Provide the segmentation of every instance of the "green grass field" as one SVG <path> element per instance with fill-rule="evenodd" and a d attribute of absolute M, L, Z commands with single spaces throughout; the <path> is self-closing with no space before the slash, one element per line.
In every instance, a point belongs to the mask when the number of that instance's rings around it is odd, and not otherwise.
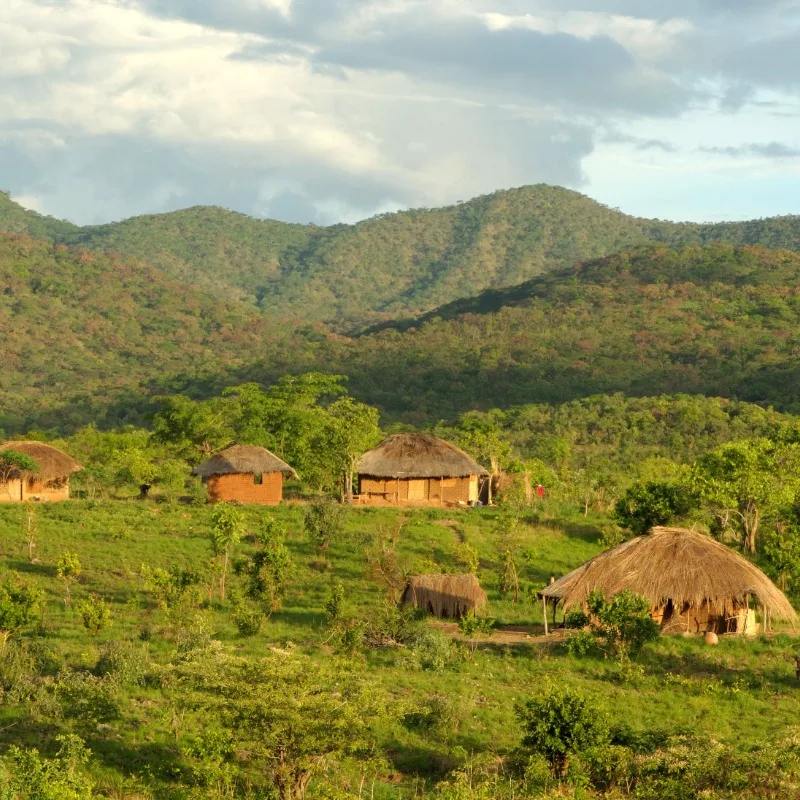
<path fill-rule="evenodd" d="M 28 559 L 24 507 L 0 506 L 0 553 L 4 578 L 18 574 L 47 593 L 41 623 L 9 640 L 31 641 L 46 654 L 37 679 L 45 683 L 68 668 L 79 674 L 92 672 L 109 641 L 134 641 L 153 665 L 167 665 L 174 656 L 181 627 L 200 617 L 224 651 L 255 658 L 276 650 L 305 653 L 318 664 L 338 662 L 344 657 L 330 645 L 324 608 L 335 581 L 342 581 L 348 615 L 367 617 L 382 603 L 382 590 L 370 576 L 365 554 L 377 537 L 400 529 L 396 553 L 405 572 L 460 571 L 455 548 L 464 540 L 480 553 L 479 578 L 489 597 L 489 612 L 499 625 L 531 626 L 531 633 L 541 633 L 542 606 L 529 600 L 529 592 L 601 551 L 599 519 L 572 517 L 553 507 L 525 515 L 520 531 L 519 561 L 523 590 L 519 604 L 499 595 L 499 564 L 495 546 L 498 512 L 492 509 L 398 511 L 379 509 L 351 509 L 346 520 L 346 532 L 321 559 L 302 532 L 303 505 L 287 505 L 274 510 L 245 508 L 248 531 L 255 532 L 267 515 L 283 522 L 295 566 L 283 604 L 255 636 L 241 636 L 233 622 L 230 604 L 218 602 L 211 567 L 211 507 L 129 501 L 75 502 L 40 506 L 33 562 Z M 379 723 L 377 747 L 384 757 L 367 791 L 374 797 L 397 798 L 422 795 L 477 755 L 510 753 L 520 742 L 521 733 L 514 714 L 515 704 L 551 685 L 576 687 L 602 704 L 613 723 L 643 733 L 657 731 L 702 735 L 742 753 L 797 735 L 800 703 L 792 658 L 796 641 L 787 634 L 747 641 L 724 637 L 716 648 L 695 639 L 664 638 L 646 648 L 630 668 L 608 659 L 570 657 L 559 636 L 546 645 L 536 640 L 507 645 L 484 642 L 475 649 L 459 645 L 441 669 L 421 669 L 407 648 L 365 649 L 346 658 L 352 669 L 406 710 L 422 707 L 437 698 L 442 725 L 416 726 L 390 715 Z M 98 722 L 99 716 L 52 712 L 44 694 L 15 691 L 14 664 L 2 666 L 6 688 L 0 708 L 0 745 L 33 747 L 52 754 L 57 734 L 72 731 L 80 734 L 94 755 L 89 768 L 101 792 L 114 797 L 216 797 L 191 788 L 183 761 L 184 745 L 202 726 L 203 720 L 181 710 L 173 688 L 153 683 L 108 689 L 116 710 Z M 189 613 L 158 609 L 141 576 L 141 566 L 192 568 L 207 578 L 201 585 L 204 601 Z M 97 637 L 87 634 L 75 609 L 80 600 L 95 592 L 111 603 L 114 622 Z M 72 608 L 64 607 L 64 583 L 56 577 L 56 562 L 67 551 L 77 554 L 83 571 L 72 591 Z M 358 768 L 344 764 L 328 782 L 357 780 Z M 241 556 L 254 548 L 249 536 L 237 548 Z"/>

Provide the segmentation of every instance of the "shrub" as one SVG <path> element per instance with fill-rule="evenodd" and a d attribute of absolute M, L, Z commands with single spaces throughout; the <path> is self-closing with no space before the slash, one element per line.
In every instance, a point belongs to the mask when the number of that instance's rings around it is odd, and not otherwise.
<path fill-rule="evenodd" d="M 478 552 L 473 546 L 466 542 L 461 542 L 456 546 L 454 554 L 456 560 L 466 573 L 477 574 L 480 564 L 480 560 Z"/>
<path fill-rule="evenodd" d="M 146 651 L 142 646 L 137 646 L 130 642 L 118 641 L 106 643 L 102 649 L 95 668 L 95 672 L 98 676 L 108 678 L 118 685 L 125 687 L 137 686 L 143 684 L 149 669 L 149 663 Z"/>
<path fill-rule="evenodd" d="M 591 614 L 591 622 L 594 634 L 608 653 L 623 661 L 636 654 L 646 642 L 657 640 L 659 636 L 659 627 L 650 614 L 650 602 L 645 598 L 626 590 L 607 601 L 601 592 L 595 591 L 590 594 L 587 605 Z"/>
<path fill-rule="evenodd" d="M 613 515 L 616 522 L 638 535 L 644 534 L 653 526 L 668 524 L 676 518 L 686 515 L 698 506 L 699 500 L 685 487 L 676 483 L 650 481 L 632 485 L 615 504 Z"/>
<path fill-rule="evenodd" d="M 234 622 L 240 634 L 247 637 L 257 635 L 261 628 L 265 619 L 265 615 L 261 608 L 254 604 L 250 603 L 238 603 L 235 609 L 233 617 Z"/>
<path fill-rule="evenodd" d="M 172 567 L 168 570 L 161 568 L 152 568 L 145 564 L 141 564 L 140 573 L 145 589 L 153 593 L 157 604 L 163 611 L 181 606 L 197 606 L 203 597 L 200 589 L 201 577 L 197 571 L 180 567 Z"/>
<path fill-rule="evenodd" d="M 523 728 L 522 745 L 547 758 L 555 778 L 564 778 L 570 759 L 575 753 L 605 744 L 608 739 L 608 728 L 604 716 L 594 704 L 580 693 L 570 689 L 551 687 L 541 697 L 530 699 L 517 709 L 517 716 Z"/>
<path fill-rule="evenodd" d="M 97 636 L 103 630 L 111 625 L 113 618 L 111 608 L 99 595 L 92 594 L 77 605 L 76 609 L 86 630 L 93 636 Z"/>
<path fill-rule="evenodd" d="M 587 655 L 596 648 L 596 640 L 592 632 L 587 630 L 581 630 L 567 637 L 565 644 L 567 650 L 570 655 L 578 657 L 583 657 Z"/>
<path fill-rule="evenodd" d="M 411 649 L 413 663 L 422 670 L 442 673 L 453 665 L 454 657 L 452 642 L 446 635 L 434 630 L 425 628 L 414 639 Z"/>
<path fill-rule="evenodd" d="M 85 672 L 64 671 L 60 674 L 55 685 L 55 693 L 61 707 L 63 715 L 89 728 L 93 727 L 100 723 L 112 720 L 119 716 L 119 708 L 114 696 L 112 683 Z"/>
<path fill-rule="evenodd" d="M 564 624 L 565 628 L 570 629 L 580 629 L 586 627 L 590 622 L 590 618 L 581 611 L 576 610 L 572 610 L 565 613 Z"/>
<path fill-rule="evenodd" d="M 0 587 L 0 651 L 4 648 L 9 637 L 32 622 L 41 606 L 44 596 L 40 589 L 32 587 L 20 580 L 6 580 Z"/>
<path fill-rule="evenodd" d="M 95 796 L 93 782 L 86 773 L 85 766 L 91 754 L 78 736 L 70 734 L 56 737 L 59 747 L 56 757 L 51 759 L 41 757 L 36 749 L 25 750 L 13 745 L 0 762 L 0 796 L 10 798 L 25 798 L 31 800 L 90 800 Z"/>
<path fill-rule="evenodd" d="M 346 511 L 346 507 L 332 501 L 321 499 L 310 504 L 304 514 L 304 529 L 309 539 L 321 553 L 325 552 L 333 541 L 339 538 L 343 530 Z"/>

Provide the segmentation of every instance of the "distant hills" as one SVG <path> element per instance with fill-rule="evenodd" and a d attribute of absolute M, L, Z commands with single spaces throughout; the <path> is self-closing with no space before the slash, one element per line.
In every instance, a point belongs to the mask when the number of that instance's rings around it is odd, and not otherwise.
<path fill-rule="evenodd" d="M 800 250 L 800 217 L 782 217 L 748 222 L 701 225 L 639 219 L 604 206 L 576 192 L 545 184 L 498 192 L 442 209 L 419 209 L 380 216 L 354 225 L 304 226 L 252 218 L 215 207 L 198 207 L 171 213 L 145 216 L 110 224 L 83 228 L 26 211 L 5 195 L 0 195 L 0 229 L 92 250 L 111 250 L 160 270 L 182 282 L 226 298 L 259 306 L 274 319 L 291 323 L 324 322 L 341 331 L 409 316 L 418 316 L 457 299 L 473 296 L 487 289 L 518 284 L 533 277 L 628 248 L 659 242 L 672 246 L 716 241 Z"/>
<path fill-rule="evenodd" d="M 62 432 L 93 421 L 101 425 L 141 423 L 150 411 L 151 395 L 184 391 L 199 397 L 243 381 L 267 383 L 288 372 L 319 370 L 349 375 L 353 394 L 382 408 L 386 419 L 426 425 L 470 409 L 560 402 L 619 391 L 634 396 L 685 393 L 737 398 L 800 412 L 800 217 L 708 226 L 636 220 L 570 191 L 539 186 L 502 192 L 449 208 L 387 215 L 353 226 L 307 227 L 253 219 L 219 209 L 199 208 L 86 229 L 35 214 L 0 194 L 0 237 L 0 436 L 38 426 Z M 731 243 L 653 243 L 654 238 L 692 240 L 728 239 Z"/>

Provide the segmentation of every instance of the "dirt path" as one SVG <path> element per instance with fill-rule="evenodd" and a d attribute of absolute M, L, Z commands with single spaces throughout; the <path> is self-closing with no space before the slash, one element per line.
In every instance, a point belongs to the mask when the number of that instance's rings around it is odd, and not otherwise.
<path fill-rule="evenodd" d="M 563 629 L 559 629 L 546 636 L 543 633 L 543 626 L 506 625 L 495 628 L 489 636 L 480 636 L 470 640 L 482 644 L 505 645 L 517 645 L 521 644 L 534 645 L 550 644 L 561 641 L 565 638 L 566 633 Z M 435 627 L 460 641 L 469 641 L 466 637 L 460 634 L 458 624 L 453 622 L 437 621 L 430 623 Z"/>

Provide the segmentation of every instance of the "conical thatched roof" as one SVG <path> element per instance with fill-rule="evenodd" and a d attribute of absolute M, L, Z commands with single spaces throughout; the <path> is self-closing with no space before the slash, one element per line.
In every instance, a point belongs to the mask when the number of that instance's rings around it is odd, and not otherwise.
<path fill-rule="evenodd" d="M 410 577 L 401 599 L 402 603 L 426 610 L 438 617 L 460 618 L 471 610 L 479 610 L 486 605 L 487 595 L 481 587 L 475 574 L 453 575 L 436 574 Z"/>
<path fill-rule="evenodd" d="M 205 477 L 228 474 L 251 474 L 281 472 L 290 474 L 297 477 L 294 469 L 265 448 L 251 445 L 233 445 L 193 469 L 193 474 Z"/>
<path fill-rule="evenodd" d="M 66 454 L 56 448 L 44 443 L 36 441 L 10 441 L 0 446 L 0 451 L 11 450 L 27 455 L 39 466 L 36 476 L 48 481 L 65 478 L 74 473 L 82 470 L 83 466 Z"/>
<path fill-rule="evenodd" d="M 363 455 L 357 466 L 357 473 L 382 478 L 417 478 L 462 477 L 472 475 L 487 475 L 488 471 L 478 464 L 462 450 L 438 437 L 427 434 L 395 434 L 389 436 L 376 447 Z"/>
<path fill-rule="evenodd" d="M 564 601 L 564 607 L 581 606 L 593 590 L 601 590 L 607 598 L 627 589 L 648 599 L 653 608 L 662 607 L 669 599 L 677 606 L 701 607 L 705 602 L 716 608 L 729 603 L 744 606 L 747 597 L 755 598 L 777 617 L 796 622 L 797 614 L 783 593 L 753 564 L 726 546 L 703 534 L 679 528 L 655 527 L 650 533 L 625 542 L 599 555 L 541 591 L 540 597 Z"/>

